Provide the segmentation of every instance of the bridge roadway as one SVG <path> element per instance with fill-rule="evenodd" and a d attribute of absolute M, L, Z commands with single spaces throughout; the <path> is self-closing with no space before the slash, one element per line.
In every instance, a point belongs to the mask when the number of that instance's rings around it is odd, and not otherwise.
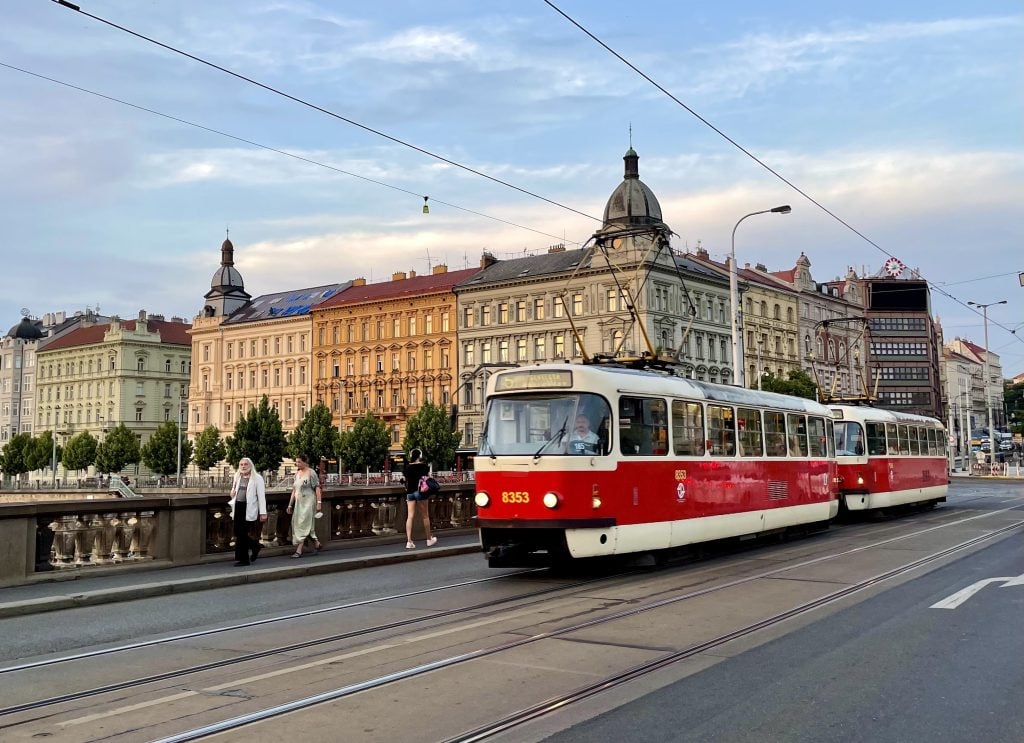
<path fill-rule="evenodd" d="M 42 590 L 68 596 L 67 585 L 0 590 L 0 608 L 19 600 L 21 613 L 0 619 L 0 740 L 78 741 L 227 740 L 293 738 L 357 741 L 530 740 L 727 741 L 1024 741 L 1024 643 L 1019 632 L 1024 594 L 1024 484 L 957 480 L 948 503 L 932 511 L 841 525 L 811 537 L 711 550 L 649 572 L 592 566 L 571 573 L 487 569 L 480 554 L 452 554 L 472 547 L 470 538 L 455 539 L 433 559 L 406 562 L 401 545 L 378 549 L 401 555 L 402 562 L 322 574 L 295 574 L 295 564 L 328 559 L 328 554 L 296 560 L 269 558 L 254 569 L 280 572 L 280 579 L 154 597 L 144 589 L 155 577 L 135 574 L 141 598 L 64 609 L 43 605 Z M 90 589 L 93 578 L 75 582 L 75 591 L 131 589 L 125 585 Z M 210 580 L 241 568 L 202 566 Z M 29 613 L 34 600 L 46 613 Z"/>

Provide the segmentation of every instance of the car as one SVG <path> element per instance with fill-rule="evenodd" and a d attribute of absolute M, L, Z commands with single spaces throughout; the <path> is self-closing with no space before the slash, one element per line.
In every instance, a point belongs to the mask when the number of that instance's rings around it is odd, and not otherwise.
<path fill-rule="evenodd" d="M 1011 451 L 1013 447 L 1012 442 L 1007 440 L 999 442 L 999 451 Z"/>

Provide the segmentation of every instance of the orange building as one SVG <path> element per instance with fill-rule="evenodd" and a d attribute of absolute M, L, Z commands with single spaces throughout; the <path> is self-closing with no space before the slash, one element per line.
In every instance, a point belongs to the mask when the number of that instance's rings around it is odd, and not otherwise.
<path fill-rule="evenodd" d="M 395 273 L 390 281 L 367 285 L 364 279 L 355 279 L 350 288 L 313 308 L 313 397 L 329 406 L 341 430 L 350 430 L 367 411 L 384 420 L 390 432 L 393 453 L 400 450 L 406 422 L 426 401 L 449 407 L 457 384 L 456 331 L 457 302 L 451 288 L 478 272 L 477 268 L 451 272 L 441 264 L 428 275 Z"/>

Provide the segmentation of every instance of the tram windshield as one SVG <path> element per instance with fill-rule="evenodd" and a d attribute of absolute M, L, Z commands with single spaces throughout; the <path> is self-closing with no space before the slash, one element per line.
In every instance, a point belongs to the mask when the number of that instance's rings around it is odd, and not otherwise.
<path fill-rule="evenodd" d="M 547 456 L 552 455 L 607 455 L 610 450 L 610 409 L 605 399 L 593 394 L 579 394 L 495 396 L 489 400 L 484 431 L 480 442 L 479 454 L 492 456 L 509 455 Z"/>
<path fill-rule="evenodd" d="M 859 422 L 847 421 L 836 421 L 834 425 L 836 453 L 839 456 L 865 456 L 865 439 L 863 429 Z"/>

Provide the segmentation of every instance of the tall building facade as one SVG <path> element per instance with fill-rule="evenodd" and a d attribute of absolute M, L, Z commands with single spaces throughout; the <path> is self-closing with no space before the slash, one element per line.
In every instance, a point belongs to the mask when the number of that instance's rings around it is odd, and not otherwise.
<path fill-rule="evenodd" d="M 313 389 L 315 398 L 329 406 L 341 430 L 351 430 L 357 420 L 369 412 L 384 420 L 390 433 L 392 454 L 400 451 L 407 421 L 427 402 L 450 407 L 456 386 L 456 300 L 452 287 L 476 274 L 477 268 L 451 272 L 442 264 L 426 275 L 396 272 L 390 281 L 368 284 L 361 278 L 353 281 L 351 288 L 314 308 L 312 315 L 313 339 Z"/>
<path fill-rule="evenodd" d="M 67 438 L 84 430 L 99 438 L 111 428 L 123 423 L 144 443 L 161 424 L 177 419 L 187 385 L 190 361 L 189 325 L 180 318 L 167 319 L 141 311 L 135 320 L 124 320 L 114 317 L 107 324 L 84 320 L 77 328 L 49 340 L 36 352 L 36 431 L 54 430 L 60 438 Z"/>
<path fill-rule="evenodd" d="M 245 290 L 242 276 L 234 266 L 234 246 L 228 238 L 221 246 L 221 265 L 215 270 L 202 312 L 194 319 L 190 333 L 192 367 L 188 393 L 188 435 L 193 438 L 211 424 L 224 435 L 230 435 L 239 419 L 265 395 L 280 417 L 286 432 L 294 429 L 312 404 L 312 310 L 319 304 L 343 291 L 349 284 L 330 284 L 251 297 Z"/>
<path fill-rule="evenodd" d="M 687 377 L 728 384 L 732 379 L 727 278 L 688 257 L 674 253 L 669 246 L 670 227 L 663 221 L 661 207 L 652 190 L 639 179 L 638 153 L 630 149 L 624 157 L 624 177 L 606 202 L 602 227 L 593 235 L 593 248 L 570 250 L 555 245 L 545 254 L 501 261 L 485 254 L 478 274 L 454 288 L 458 299 L 458 328 L 459 424 L 465 446 L 476 446 L 481 429 L 486 380 L 495 367 L 549 361 L 577 361 L 655 357 L 679 363 Z"/>
<path fill-rule="evenodd" d="M 976 414 L 975 428 L 988 428 L 988 411 L 991 407 L 993 423 L 997 430 L 1006 429 L 1006 418 L 1004 406 L 1004 382 L 1001 361 L 999 355 L 983 347 L 968 340 L 957 337 L 943 347 L 943 359 L 949 353 L 970 363 L 978 378 L 977 405 L 972 405 L 972 412 Z M 988 365 L 989 375 L 987 380 L 984 375 L 986 360 Z M 947 389 L 947 399 L 953 399 L 950 395 L 953 389 Z"/>
<path fill-rule="evenodd" d="M 877 403 L 880 407 L 945 419 L 940 381 L 939 358 L 941 346 L 940 331 L 931 314 L 930 291 L 926 281 L 918 278 L 871 277 L 863 280 L 870 337 L 868 352 L 868 380 L 873 392 L 877 384 Z"/>
<path fill-rule="evenodd" d="M 35 411 L 36 349 L 44 334 L 40 324 L 24 316 L 0 341 L 0 447 L 20 432 L 32 434 Z"/>

